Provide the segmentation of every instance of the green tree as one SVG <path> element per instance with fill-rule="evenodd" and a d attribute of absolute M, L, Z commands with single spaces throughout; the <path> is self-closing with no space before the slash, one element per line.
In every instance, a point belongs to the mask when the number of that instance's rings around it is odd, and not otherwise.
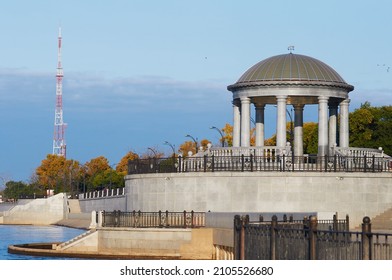
<path fill-rule="evenodd" d="M 25 183 L 21 181 L 16 182 L 14 181 L 8 181 L 5 188 L 3 192 L 5 199 L 10 200 L 16 200 L 22 198 L 31 198 L 43 196 L 44 193 L 43 193 L 42 189 L 30 186 L 30 185 Z"/>
<path fill-rule="evenodd" d="M 303 146 L 304 154 L 317 154 L 318 152 L 318 124 L 313 122 L 308 122 L 303 124 Z"/>
<path fill-rule="evenodd" d="M 106 182 L 104 172 L 111 169 L 108 159 L 102 156 L 99 156 L 99 157 L 91 159 L 90 161 L 85 163 L 84 166 L 84 178 L 86 186 L 86 190 L 89 191 L 99 190 L 104 188 L 106 186 Z"/>
<path fill-rule="evenodd" d="M 354 147 L 375 148 L 382 147 L 386 154 L 391 155 L 392 153 L 392 106 L 373 107 L 369 102 L 366 102 L 357 109 L 350 113 L 349 117 L 350 135 L 350 146 Z"/>

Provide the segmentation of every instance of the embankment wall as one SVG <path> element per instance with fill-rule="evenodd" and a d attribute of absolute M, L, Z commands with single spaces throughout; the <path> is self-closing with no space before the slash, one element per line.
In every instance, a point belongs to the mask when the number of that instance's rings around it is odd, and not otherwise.
<path fill-rule="evenodd" d="M 125 179 L 125 193 L 127 197 L 127 210 L 156 211 L 179 211 L 244 212 L 290 213 L 305 212 L 337 212 L 339 217 L 343 218 L 348 214 L 350 218 L 350 227 L 354 228 L 361 224 L 364 216 L 373 217 L 392 207 L 392 173 L 366 173 L 290 172 L 217 172 L 201 173 L 181 173 L 159 174 L 127 175 Z"/>

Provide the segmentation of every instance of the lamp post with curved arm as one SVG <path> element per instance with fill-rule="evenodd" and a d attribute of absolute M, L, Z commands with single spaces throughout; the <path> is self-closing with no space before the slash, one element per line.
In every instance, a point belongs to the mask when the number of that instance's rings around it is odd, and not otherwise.
<path fill-rule="evenodd" d="M 214 129 L 218 131 L 221 136 L 221 142 L 223 148 L 225 145 L 225 139 L 223 134 L 221 130 L 218 128 L 214 126 L 213 126 L 211 127 L 210 128 L 210 129 Z"/>
<path fill-rule="evenodd" d="M 151 149 L 153 148 L 148 147 L 148 149 L 152 151 L 154 155 L 155 158 L 157 158 L 157 154 L 156 154 L 155 150 Z"/>
<path fill-rule="evenodd" d="M 194 142 L 196 147 L 196 151 L 195 154 L 197 154 L 198 149 L 198 145 L 197 140 L 193 137 L 190 135 L 188 134 L 184 137 L 188 137 L 191 138 Z"/>
<path fill-rule="evenodd" d="M 173 157 L 175 157 L 175 150 L 174 145 L 173 145 L 167 141 L 164 142 L 165 145 L 169 145 L 171 148 L 173 152 Z"/>

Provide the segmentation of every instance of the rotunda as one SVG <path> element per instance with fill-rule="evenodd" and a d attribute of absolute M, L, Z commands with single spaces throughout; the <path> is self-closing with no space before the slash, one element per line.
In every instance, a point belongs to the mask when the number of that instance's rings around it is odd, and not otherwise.
<path fill-rule="evenodd" d="M 277 148 L 283 150 L 286 145 L 286 113 L 288 104 L 294 107 L 294 156 L 303 156 L 303 112 L 308 104 L 318 104 L 318 155 L 322 156 L 330 154 L 330 149 L 335 145 L 344 148 L 349 147 L 349 93 L 355 88 L 351 85 L 347 84 L 341 76 L 332 68 L 323 62 L 312 57 L 291 53 L 273 56 L 259 62 L 250 68 L 236 82 L 226 88 L 233 93 L 233 147 L 250 147 L 250 139 L 251 104 L 255 105 L 256 147 L 264 146 L 264 111 L 266 105 L 275 105 L 277 109 L 276 142 Z M 338 125 L 338 112 L 340 116 Z"/>

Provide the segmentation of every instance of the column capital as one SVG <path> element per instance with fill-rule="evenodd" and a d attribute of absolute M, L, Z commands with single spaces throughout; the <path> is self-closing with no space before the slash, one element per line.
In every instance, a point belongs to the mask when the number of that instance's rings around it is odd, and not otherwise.
<path fill-rule="evenodd" d="M 305 105 L 306 104 L 293 104 L 294 109 L 295 111 L 299 110 L 303 110 Z"/>
<path fill-rule="evenodd" d="M 266 104 L 262 103 L 254 103 L 255 108 L 258 109 L 265 109 Z"/>
<path fill-rule="evenodd" d="M 340 103 L 340 106 L 343 106 L 341 105 L 346 106 L 344 105 L 348 106 L 349 105 L 351 100 L 349 99 L 344 99 L 346 100 L 342 100 Z"/>
<path fill-rule="evenodd" d="M 329 98 L 328 96 L 318 96 L 318 100 L 320 104 L 321 103 L 328 102 Z"/>
<path fill-rule="evenodd" d="M 287 95 L 280 95 L 276 96 L 277 101 L 286 101 L 287 99 Z"/>
<path fill-rule="evenodd" d="M 241 97 L 240 99 L 241 103 L 250 103 L 250 98 L 248 97 Z"/>

